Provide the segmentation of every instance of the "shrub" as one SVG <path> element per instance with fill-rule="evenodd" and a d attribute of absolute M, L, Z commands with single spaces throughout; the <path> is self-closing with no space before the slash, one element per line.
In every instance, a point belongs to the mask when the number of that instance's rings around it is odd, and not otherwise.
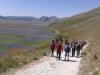
<path fill-rule="evenodd" d="M 98 58 L 96 53 L 94 53 L 93 58 L 97 60 Z"/>
<path fill-rule="evenodd" d="M 56 42 L 60 41 L 63 42 L 62 35 L 61 34 L 57 34 L 56 36 L 55 34 L 55 40 Z"/>
<path fill-rule="evenodd" d="M 82 52 L 81 55 L 84 56 L 88 54 L 86 52 Z"/>
<path fill-rule="evenodd" d="M 93 71 L 93 75 L 99 75 L 99 71 L 95 71 L 94 73 Z"/>
<path fill-rule="evenodd" d="M 37 56 L 34 56 L 33 58 L 34 60 L 38 60 Z"/>
<path fill-rule="evenodd" d="M 45 52 L 43 52 L 43 56 L 47 56 L 47 53 Z"/>

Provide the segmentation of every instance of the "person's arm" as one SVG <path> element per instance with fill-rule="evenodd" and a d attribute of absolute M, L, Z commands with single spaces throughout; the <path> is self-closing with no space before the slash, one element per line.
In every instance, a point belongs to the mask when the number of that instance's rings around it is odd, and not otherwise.
<path fill-rule="evenodd" d="M 63 51 L 63 45 L 61 43 L 62 49 L 62 53 Z"/>

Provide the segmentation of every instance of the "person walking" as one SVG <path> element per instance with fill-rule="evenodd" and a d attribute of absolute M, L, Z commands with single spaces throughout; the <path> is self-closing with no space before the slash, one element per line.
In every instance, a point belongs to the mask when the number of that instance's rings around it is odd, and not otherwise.
<path fill-rule="evenodd" d="M 79 42 L 78 43 L 76 47 L 77 53 L 77 57 L 79 57 L 80 53 L 81 46 Z"/>
<path fill-rule="evenodd" d="M 75 51 L 76 45 L 74 40 L 71 44 L 72 52 L 72 57 L 75 56 Z"/>
<path fill-rule="evenodd" d="M 53 56 L 54 58 L 54 55 L 55 43 L 53 39 L 52 42 L 50 44 L 51 54 L 51 58 Z"/>
<path fill-rule="evenodd" d="M 63 46 L 61 42 L 60 40 L 56 45 L 57 55 L 56 59 L 57 57 L 60 61 L 61 56 L 61 52 L 63 52 Z"/>
<path fill-rule="evenodd" d="M 65 46 L 64 51 L 65 49 L 65 59 L 63 60 L 66 60 L 66 55 L 67 57 L 68 55 L 68 59 L 67 60 L 69 60 L 69 53 L 71 50 L 69 43 L 66 43 Z"/>

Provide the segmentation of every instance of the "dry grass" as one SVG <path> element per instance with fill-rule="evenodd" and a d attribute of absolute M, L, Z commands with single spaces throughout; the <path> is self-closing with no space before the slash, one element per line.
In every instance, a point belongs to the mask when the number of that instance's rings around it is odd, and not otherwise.
<path fill-rule="evenodd" d="M 11 54 L 10 56 L 3 58 L 0 59 L 0 74 L 7 71 L 8 70 L 10 70 L 12 68 L 17 68 L 23 66 L 28 63 L 32 61 L 32 62 L 37 60 L 44 56 L 45 56 L 49 55 L 50 51 L 48 48 L 50 46 L 48 45 L 44 46 L 43 46 L 35 50 L 26 51 L 18 53 Z"/>

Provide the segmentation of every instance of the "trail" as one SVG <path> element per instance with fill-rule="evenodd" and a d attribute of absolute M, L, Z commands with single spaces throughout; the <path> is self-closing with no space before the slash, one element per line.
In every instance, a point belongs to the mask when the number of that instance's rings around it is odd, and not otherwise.
<path fill-rule="evenodd" d="M 12 74 L 9 75 L 77 75 L 77 74 L 79 70 L 80 63 L 81 57 L 77 58 L 76 56 L 74 57 L 70 57 L 69 60 L 70 61 L 62 61 L 64 60 L 64 56 L 65 52 L 62 52 L 61 58 L 62 56 L 61 60 L 55 60 L 57 59 L 53 57 L 49 57 L 48 60 L 44 60 L 44 61 L 33 66 L 29 64 L 29 67 L 23 69 L 23 68 L 17 71 Z M 91 43 L 89 43 L 83 47 L 83 50 L 87 48 L 86 47 Z M 55 54 L 56 56 L 56 51 Z M 69 55 L 71 56 L 71 54 Z"/>

